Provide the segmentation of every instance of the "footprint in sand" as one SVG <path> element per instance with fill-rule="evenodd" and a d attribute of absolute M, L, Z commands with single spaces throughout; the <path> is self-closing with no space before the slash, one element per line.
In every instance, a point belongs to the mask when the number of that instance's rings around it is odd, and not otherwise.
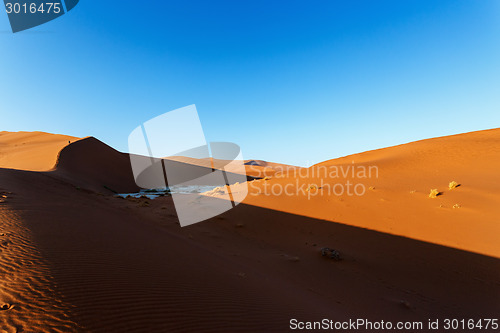
<path fill-rule="evenodd" d="M 0 307 L 0 311 L 4 311 L 11 310 L 14 306 L 10 304 L 6 304 L 8 303 L 4 304 Z"/>
<path fill-rule="evenodd" d="M 11 242 L 12 241 L 6 240 L 0 242 L 0 247 L 2 248 L 6 248 Z"/>
<path fill-rule="evenodd" d="M 0 233 L 0 238 L 2 238 L 4 238 L 3 240 L 0 239 L 0 252 L 1 252 L 8 247 L 9 244 L 12 243 L 10 240 L 7 240 L 4 237 L 5 237 L 8 235 L 4 233 Z"/>

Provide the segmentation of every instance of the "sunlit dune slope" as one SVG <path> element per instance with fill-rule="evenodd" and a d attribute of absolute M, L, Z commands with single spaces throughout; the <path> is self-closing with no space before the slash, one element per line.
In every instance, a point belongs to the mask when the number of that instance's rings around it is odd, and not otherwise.
<path fill-rule="evenodd" d="M 393 147 L 362 153 L 327 161 L 288 176 L 251 182 L 250 187 L 251 192 L 245 202 L 250 204 L 371 229 L 498 257 L 500 256 L 500 128 L 420 141 Z M 436 189 L 442 194 L 433 199 L 428 197 L 431 189 Z M 448 184 L 453 181 L 461 185 L 451 191 Z"/>
<path fill-rule="evenodd" d="M 498 257 L 498 206 L 499 129 L 423 141 L 328 161 L 308 169 L 297 169 L 287 174 L 250 182 L 250 194 L 245 202 L 219 216 L 184 228 L 180 227 L 172 197 L 166 196 L 155 199 L 113 197 L 110 189 L 126 192 L 135 188 L 129 157 L 94 138 L 86 138 L 70 144 L 60 151 L 56 169 L 49 172 L 33 172 L 0 168 L 0 326 L 6 332 L 195 332 L 282 332 L 288 330 L 291 317 L 306 320 L 365 318 L 369 320 L 426 321 L 430 318 L 494 318 L 499 312 L 499 259 L 406 238 L 416 238 Z M 365 186 L 362 196 L 328 193 L 329 186 L 348 182 Z M 351 174 L 353 166 L 376 167 L 377 173 L 363 178 L 359 173 Z M 322 255 L 324 246 L 338 250 L 342 260 L 338 261 Z M 438 188 L 443 194 L 433 199 L 427 196 L 431 188 Z M 322 169 L 339 171 L 338 177 L 320 175 Z M 462 185 L 452 190 L 446 188 L 452 179 Z M 289 185 L 287 193 L 272 193 Z"/>
<path fill-rule="evenodd" d="M 79 138 L 63 135 L 52 134 L 41 132 L 0 132 L 0 168 L 5 168 L 34 171 L 44 171 L 52 169 L 56 163 L 57 157 L 60 151 L 71 142 L 79 140 Z"/>

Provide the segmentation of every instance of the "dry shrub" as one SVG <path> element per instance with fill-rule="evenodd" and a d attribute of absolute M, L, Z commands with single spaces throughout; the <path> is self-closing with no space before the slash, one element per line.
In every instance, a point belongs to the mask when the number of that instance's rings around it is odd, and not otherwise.
<path fill-rule="evenodd" d="M 440 190 L 435 189 L 431 189 L 429 196 L 429 198 L 435 198 L 441 194 L 442 193 L 438 191 Z"/>

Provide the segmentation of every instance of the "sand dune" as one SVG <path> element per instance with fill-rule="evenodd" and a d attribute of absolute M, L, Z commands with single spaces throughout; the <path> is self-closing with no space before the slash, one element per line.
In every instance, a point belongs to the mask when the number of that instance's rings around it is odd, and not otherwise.
<path fill-rule="evenodd" d="M 39 171 L 45 171 L 54 168 L 59 152 L 67 145 L 71 142 L 79 141 L 79 138 L 63 135 L 59 135 L 40 132 L 0 132 L 0 167 L 24 170 Z"/>
<path fill-rule="evenodd" d="M 292 213 L 376 230 L 493 256 L 500 257 L 500 224 L 498 220 L 500 213 L 500 129 L 495 129 L 421 141 L 394 147 L 349 156 L 320 163 L 301 173 L 297 172 L 285 177 L 276 177 L 268 181 L 251 182 L 252 193 L 245 203 Z M 432 200 L 428 197 L 431 189 L 437 189 L 443 194 Z M 273 186 L 276 193 L 288 185 L 289 195 L 272 195 Z M 453 180 L 461 184 L 458 188 L 449 191 L 448 186 Z M 358 188 L 359 197 L 354 190 L 354 184 L 362 184 Z M 351 185 L 351 196 L 348 192 L 347 180 Z M 309 191 L 305 191 L 310 185 L 314 187 Z M 322 187 L 316 190 L 314 186 Z"/>
<path fill-rule="evenodd" d="M 209 158 L 204 158 L 204 159 L 181 156 L 172 156 L 167 158 L 173 161 L 177 161 L 183 163 L 200 166 L 207 168 L 222 169 L 223 167 L 225 171 L 239 174 L 244 173 L 250 177 L 260 178 L 271 177 L 278 173 L 298 169 L 299 167 L 283 164 L 268 162 L 260 160 L 251 160 L 237 161 L 237 164 L 233 166 L 229 160 L 224 160 Z M 242 163 L 246 167 L 240 168 Z"/>
<path fill-rule="evenodd" d="M 125 193 L 137 191 L 139 189 L 135 183 L 131 168 L 129 155 L 124 153 L 119 152 L 93 137 L 89 137 L 67 146 L 61 151 L 57 161 L 55 170 L 50 174 L 54 176 L 82 189 L 86 189 L 101 193 Z"/>
<path fill-rule="evenodd" d="M 170 198 L 159 198 L 144 206 L 144 199 L 126 200 L 79 191 L 64 183 L 56 183 L 42 174 L 2 170 L 0 176 L 1 185 L 17 192 L 8 197 L 3 209 L 17 212 L 18 225 L 3 225 L 4 231 L 17 238 L 26 228 L 35 247 L 12 249 L 8 254 L 11 261 L 32 260 L 32 265 L 8 272 L 38 283 L 28 285 L 19 280 L 6 284 L 2 301 L 13 306 L 3 318 L 3 327 L 13 332 L 15 327 L 27 330 L 41 328 L 64 332 L 144 332 L 148 331 L 171 332 L 287 332 L 290 318 L 305 320 L 364 318 L 375 320 L 426 320 L 430 318 L 495 316 L 500 308 L 499 260 L 422 242 L 243 204 L 222 216 L 187 228 L 179 228 Z M 344 260 L 337 262 L 321 256 L 320 249 L 325 245 L 340 250 Z M 34 253 L 40 253 L 41 260 L 33 259 Z M 41 309 L 34 316 L 28 309 Z"/>
<path fill-rule="evenodd" d="M 9 332 L 288 332 L 291 318 L 306 321 L 327 318 L 340 321 L 363 318 L 374 321 L 423 321 L 448 318 L 495 318 L 500 312 L 500 259 L 471 252 L 496 252 L 492 233 L 496 230 L 493 221 L 498 185 L 498 130 L 494 130 L 419 142 L 325 162 L 329 165 L 350 165 L 353 158 L 358 163 L 379 165 L 380 177 L 364 182 L 374 188 L 362 197 L 315 196 L 308 200 L 306 194 L 295 196 L 249 196 L 244 203 L 216 218 L 184 228 L 179 227 L 171 197 L 144 199 L 122 199 L 104 194 L 103 185 L 121 187 L 133 186 L 128 156 L 115 151 L 98 140 L 89 137 L 62 149 L 56 171 L 46 172 L 0 169 L 0 266 L 2 275 L 0 281 L 0 329 Z M 274 183 L 285 184 L 296 179 L 290 175 L 252 182 L 252 194 Z M 339 250 L 343 260 L 335 261 L 321 255 L 322 246 Z M 465 251 L 431 243 L 458 241 L 459 236 Z M 442 189 L 443 195 L 433 200 L 427 197 L 430 187 Z M 451 179 L 461 183 L 460 187 L 449 192 L 446 188 Z M 392 235 L 397 233 L 416 238 L 426 238 L 427 242 Z M 463 207 L 454 209 L 448 205 L 459 201 Z M 308 183 L 319 178 L 310 177 L 299 181 Z M 464 236 L 470 226 L 474 225 L 474 233 Z M 444 238 L 444 228 L 449 228 L 449 239 Z M 431 222 L 434 228 L 421 228 Z"/>
<path fill-rule="evenodd" d="M 4 191 L 0 188 L 0 196 L 4 197 L 0 202 L 0 300 L 0 327 L 2 332 L 46 332 L 50 330 L 54 332 L 73 332 L 81 328 L 73 321 L 68 318 L 72 308 L 64 303 L 60 294 L 56 287 L 50 268 L 50 264 L 43 256 L 34 240 L 33 235 L 19 215 L 9 204 L 17 196 L 13 193 Z"/>
<path fill-rule="evenodd" d="M 130 159 L 128 154 L 121 153 L 95 138 L 89 137 L 82 139 L 68 136 L 37 132 L 0 132 L 0 167 L 31 171 L 52 171 L 51 175 L 68 182 L 80 188 L 103 193 L 125 193 L 138 191 L 130 167 Z M 273 176 L 277 171 L 296 168 L 291 166 L 268 162 L 251 160 L 246 167 L 246 174 L 250 177 L 259 177 Z M 171 157 L 170 160 L 181 162 L 179 168 L 186 164 L 211 169 L 214 164 L 217 170 L 221 166 L 226 166 L 227 172 L 242 173 L 239 167 L 227 166 L 230 161 L 215 160 L 215 165 L 212 159 L 197 159 L 186 157 Z"/>

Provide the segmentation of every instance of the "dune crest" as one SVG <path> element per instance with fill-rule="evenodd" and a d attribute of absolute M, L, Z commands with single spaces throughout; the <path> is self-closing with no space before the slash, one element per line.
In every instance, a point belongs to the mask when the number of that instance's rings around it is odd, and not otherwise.
<path fill-rule="evenodd" d="M 245 160 L 240 162 L 244 165 L 244 169 L 247 176 L 257 178 L 262 178 L 272 176 L 280 172 L 286 172 L 292 170 L 299 169 L 299 167 L 289 165 L 258 160 Z M 169 160 L 175 161 L 187 164 L 210 168 L 220 169 L 224 166 L 225 171 L 236 173 L 236 174 L 241 173 L 241 169 L 239 165 L 233 166 L 229 163 L 233 161 L 208 158 L 196 158 L 181 156 L 172 156 L 167 158 Z"/>
<path fill-rule="evenodd" d="M 217 217 L 180 229 L 172 197 L 124 199 L 94 192 L 128 191 L 135 186 L 128 155 L 115 150 L 94 138 L 84 138 L 60 150 L 56 169 L 50 172 L 40 172 L 0 169 L 0 286 L 1 328 L 9 332 L 282 332 L 288 330 L 290 318 L 305 320 L 364 318 L 370 320 L 425 321 L 431 318 L 496 318 L 500 308 L 499 259 L 470 252 L 494 253 L 497 240 L 499 147 L 500 130 L 425 141 L 325 162 L 329 166 L 369 165 L 376 164 L 380 177 L 363 180 L 368 189 L 366 195 L 359 197 L 320 196 L 327 186 L 309 186 L 301 195 L 250 195 L 275 184 L 298 186 L 318 182 L 318 177 L 300 177 L 300 172 L 316 170 L 321 166 L 294 169 L 287 173 L 249 182 L 252 192 L 245 202 Z M 445 194 L 432 199 L 428 197 L 429 188 L 437 188 Z M 464 251 L 431 242 L 469 249 Z M 452 180 L 461 185 L 450 190 Z M 452 203 L 460 203 L 462 208 L 451 208 Z"/>
<path fill-rule="evenodd" d="M 135 182 L 131 167 L 129 155 L 125 153 L 121 153 L 93 137 L 89 137 L 80 140 L 65 147 L 60 151 L 55 169 L 52 174 L 59 178 L 64 180 L 77 187 L 90 190 L 101 193 L 125 193 L 134 192 L 139 190 Z"/>
<path fill-rule="evenodd" d="M 64 135 L 53 134 L 42 132 L 0 132 L 0 168 L 5 168 L 32 171 L 47 171 L 53 169 L 55 166 L 59 152 L 71 142 L 79 141 L 80 138 Z"/>
<path fill-rule="evenodd" d="M 498 239 L 500 228 L 498 221 L 500 214 L 500 129 L 493 129 L 425 140 L 353 155 L 320 163 L 306 170 L 302 169 L 283 177 L 276 177 L 267 181 L 251 182 L 251 192 L 245 202 L 253 205 L 370 229 L 488 255 L 500 258 L 500 243 Z M 454 180 L 462 185 L 451 192 L 448 185 Z M 433 188 L 441 194 L 432 200 L 428 195 Z M 291 195 L 284 193 L 273 195 L 286 188 Z M 349 195 L 347 182 L 351 183 Z"/>

